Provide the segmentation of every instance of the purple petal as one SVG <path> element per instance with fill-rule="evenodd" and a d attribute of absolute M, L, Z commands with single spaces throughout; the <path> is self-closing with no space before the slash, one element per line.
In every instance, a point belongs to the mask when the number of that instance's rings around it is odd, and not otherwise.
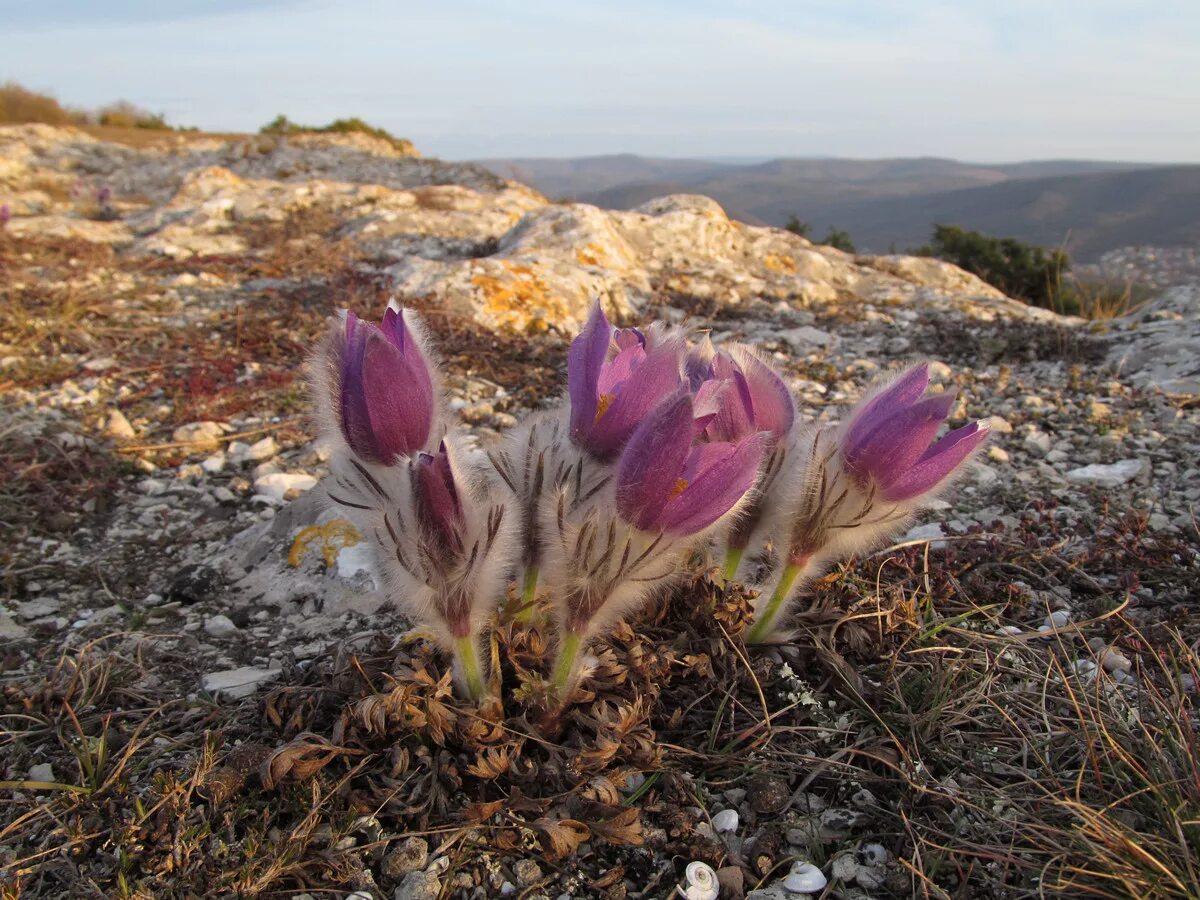
<path fill-rule="evenodd" d="M 845 451 L 845 458 L 849 469 L 862 477 L 870 476 L 885 488 L 904 474 L 924 453 L 954 404 L 955 396 L 953 391 L 933 396 L 895 412 L 864 438 L 856 448 Z"/>
<path fill-rule="evenodd" d="M 678 389 L 680 382 L 678 345 L 666 344 L 651 351 L 625 382 L 604 413 L 586 434 L 584 444 L 593 453 L 601 458 L 615 456 L 634 431 L 659 404 Z"/>
<path fill-rule="evenodd" d="M 659 517 L 659 525 L 664 531 L 684 535 L 696 533 L 711 525 L 733 508 L 754 485 L 770 436 L 764 432 L 749 436 L 736 444 L 709 444 L 694 448 L 684 471 L 692 474 L 685 488 L 669 501 Z"/>
<path fill-rule="evenodd" d="M 385 311 L 379 329 L 401 353 L 406 353 L 411 339 L 402 313 L 389 306 Z"/>
<path fill-rule="evenodd" d="M 680 391 L 657 407 L 636 429 L 623 450 L 617 468 L 616 507 L 622 518 L 639 528 L 649 531 L 658 530 L 657 520 L 676 487 L 689 455 L 692 439 L 693 406 L 688 391 Z"/>
<path fill-rule="evenodd" d="M 592 426 L 596 417 L 598 393 L 597 387 L 602 367 L 605 361 L 612 338 L 612 328 L 597 301 L 583 330 L 572 342 L 568 356 L 568 390 L 571 408 L 570 419 L 571 436 L 579 441 Z"/>
<path fill-rule="evenodd" d="M 373 328 L 366 337 L 361 369 L 362 373 L 361 393 L 365 401 L 376 446 L 383 462 L 389 463 L 398 455 L 407 455 L 415 452 L 425 445 L 432 425 L 433 403 L 431 379 L 422 359 L 401 353 L 381 331 Z"/>
<path fill-rule="evenodd" d="M 614 397 L 619 393 L 619 388 L 645 360 L 647 354 L 640 344 L 636 344 L 620 350 L 612 360 L 607 362 L 602 365 L 597 385 L 597 395 L 600 399 L 607 395 Z"/>
<path fill-rule="evenodd" d="M 693 392 L 697 392 L 702 383 L 712 378 L 713 374 L 712 364 L 715 353 L 710 337 L 706 335 L 701 342 L 688 350 L 684 362 L 684 371 Z"/>
<path fill-rule="evenodd" d="M 761 429 L 755 427 L 753 403 L 750 387 L 743 373 L 725 353 L 717 354 L 713 364 L 714 375 L 726 384 L 726 389 L 721 395 L 717 415 L 706 432 L 710 439 L 715 441 L 734 442 Z"/>
<path fill-rule="evenodd" d="M 752 400 L 753 420 L 757 430 L 771 432 L 777 439 L 783 437 L 791 430 L 795 417 L 795 400 L 787 385 L 775 370 L 750 350 L 738 347 L 731 351 L 734 359 L 739 365 L 746 379 Z"/>
<path fill-rule="evenodd" d="M 887 388 L 851 412 L 852 421 L 843 444 L 851 453 L 888 418 L 900 409 L 911 405 L 924 395 L 929 383 L 928 364 L 923 363 L 908 370 Z"/>
<path fill-rule="evenodd" d="M 909 499 L 932 490 L 962 464 L 987 438 L 990 430 L 977 421 L 950 432 L 931 446 L 907 472 L 884 489 L 881 493 L 884 499 L 895 502 Z"/>
<path fill-rule="evenodd" d="M 435 456 L 423 453 L 418 456 L 413 472 L 417 521 L 425 532 L 444 552 L 461 554 L 463 548 L 459 532 L 463 516 L 454 474 L 444 443 Z"/>
<path fill-rule="evenodd" d="M 369 409 L 363 389 L 362 362 L 370 326 L 366 323 L 360 323 L 353 312 L 347 312 L 341 354 L 341 394 L 340 399 L 342 431 L 347 442 L 353 451 L 362 458 L 375 462 L 385 463 L 389 461 L 381 458 L 376 444 L 371 426 Z"/>
<path fill-rule="evenodd" d="M 646 347 L 646 337 L 638 328 L 627 328 L 617 330 L 614 336 L 614 341 L 617 347 L 622 350 L 637 346 Z"/>

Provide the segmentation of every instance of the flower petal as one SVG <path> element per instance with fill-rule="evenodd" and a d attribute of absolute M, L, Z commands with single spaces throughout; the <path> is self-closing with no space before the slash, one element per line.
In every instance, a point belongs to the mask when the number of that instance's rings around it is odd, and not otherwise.
<path fill-rule="evenodd" d="M 571 343 L 568 356 L 568 391 L 570 402 L 570 430 L 573 438 L 582 438 L 595 420 L 598 396 L 597 387 L 602 367 L 605 361 L 612 338 L 612 328 L 597 301 L 583 330 Z"/>
<path fill-rule="evenodd" d="M 855 448 L 843 451 L 847 467 L 861 477 L 871 476 L 884 488 L 902 476 L 923 455 L 956 401 L 953 391 L 927 398 L 896 412 L 886 419 Z"/>
<path fill-rule="evenodd" d="M 950 432 L 931 446 L 910 469 L 880 492 L 884 499 L 895 502 L 911 499 L 934 489 L 969 457 L 988 437 L 989 429 L 980 422 L 974 422 Z"/>
<path fill-rule="evenodd" d="M 737 346 L 730 349 L 731 357 L 739 366 L 746 379 L 752 401 L 753 422 L 757 430 L 771 432 L 777 439 L 783 437 L 791 430 L 796 414 L 795 400 L 790 389 L 777 372 L 748 347 Z"/>
<path fill-rule="evenodd" d="M 398 455 L 412 454 L 424 446 L 432 426 L 433 406 L 432 383 L 423 359 L 410 353 L 403 354 L 380 330 L 373 328 L 366 336 L 362 359 L 362 375 L 361 394 L 365 400 L 375 444 L 384 463 L 389 463 Z"/>
<path fill-rule="evenodd" d="M 449 455 L 443 442 L 436 455 L 421 453 L 415 462 L 413 474 L 417 521 L 435 545 L 448 554 L 462 554 L 463 547 L 459 531 L 463 518 L 462 508 Z M 452 560 L 439 560 L 449 568 Z"/>
<path fill-rule="evenodd" d="M 768 433 L 756 433 L 735 444 L 708 444 L 694 448 L 685 469 L 694 475 L 683 490 L 669 501 L 659 517 L 660 527 L 667 532 L 684 535 L 696 533 L 711 525 L 731 510 L 754 485 L 770 438 Z"/>
<path fill-rule="evenodd" d="M 688 457 L 691 446 L 693 411 L 691 396 L 685 389 L 659 405 L 636 429 L 622 452 L 617 469 L 616 507 L 622 518 L 641 529 L 651 531 L 658 530 L 658 518 L 675 489 Z"/>
<path fill-rule="evenodd" d="M 759 430 L 755 425 L 753 403 L 750 387 L 744 374 L 724 352 L 716 356 L 713 365 L 714 375 L 726 385 L 726 390 L 721 394 L 717 414 L 705 433 L 711 440 L 729 442 L 736 441 Z"/>
<path fill-rule="evenodd" d="M 630 374 L 603 415 L 585 435 L 584 446 L 601 459 L 615 456 L 646 416 L 680 386 L 680 349 L 678 344 L 670 343 L 653 349 Z"/>
<path fill-rule="evenodd" d="M 868 400 L 851 413 L 852 420 L 843 442 L 848 453 L 852 454 L 883 422 L 901 409 L 910 406 L 923 396 L 929 384 L 928 364 L 923 363 L 908 370 L 889 386 L 874 397 Z"/>

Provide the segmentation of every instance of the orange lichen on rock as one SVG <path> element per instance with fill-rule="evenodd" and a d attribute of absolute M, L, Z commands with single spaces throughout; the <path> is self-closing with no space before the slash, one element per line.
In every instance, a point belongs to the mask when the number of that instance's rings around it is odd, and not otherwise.
<path fill-rule="evenodd" d="M 335 564 L 339 553 L 346 548 L 360 543 L 363 538 L 359 531 L 346 519 L 336 518 L 322 525 L 310 525 L 300 530 L 296 535 L 288 554 L 288 563 L 293 567 L 298 567 L 314 544 L 318 545 L 326 567 L 331 567 Z"/>
<path fill-rule="evenodd" d="M 766 268 L 777 273 L 790 274 L 795 274 L 797 270 L 797 264 L 794 258 L 787 256 L 772 254 L 766 256 L 764 260 L 764 264 Z"/>
<path fill-rule="evenodd" d="M 472 276 L 471 283 L 481 291 L 486 304 L 486 312 L 498 322 L 519 331 L 546 331 L 552 322 L 560 322 L 569 317 L 569 311 L 562 299 L 556 296 L 537 272 L 529 266 L 506 260 L 499 260 L 504 272 L 502 276 L 480 273 Z"/>
<path fill-rule="evenodd" d="M 588 265 L 597 266 L 604 265 L 606 256 L 603 248 L 594 242 L 576 250 L 576 260 L 581 265 Z"/>

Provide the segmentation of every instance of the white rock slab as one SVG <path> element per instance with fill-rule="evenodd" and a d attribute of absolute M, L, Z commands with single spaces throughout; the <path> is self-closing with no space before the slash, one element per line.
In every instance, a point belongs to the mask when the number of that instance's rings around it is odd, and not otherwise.
<path fill-rule="evenodd" d="M 1148 464 L 1142 459 L 1125 459 L 1112 464 L 1093 464 L 1068 471 L 1065 478 L 1072 483 L 1094 485 L 1102 487 L 1117 487 L 1131 481 L 1146 470 Z"/>

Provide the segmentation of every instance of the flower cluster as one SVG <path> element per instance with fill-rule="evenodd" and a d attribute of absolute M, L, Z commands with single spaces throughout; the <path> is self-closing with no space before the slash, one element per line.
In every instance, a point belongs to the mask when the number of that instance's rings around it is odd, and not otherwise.
<path fill-rule="evenodd" d="M 953 393 L 928 393 L 928 369 L 917 365 L 861 402 L 839 428 L 812 428 L 801 423 L 791 391 L 770 364 L 749 347 L 690 340 L 685 331 L 656 323 L 645 330 L 613 328 L 598 303 L 569 350 L 567 396 L 560 408 L 533 415 L 488 452 L 471 450 L 463 436 L 448 431 L 436 360 L 416 316 L 390 307 L 377 327 L 347 312 L 336 320 L 315 358 L 314 378 L 321 428 L 335 446 L 327 496 L 374 544 L 380 571 L 394 598 L 453 658 L 458 687 L 477 701 L 487 696 L 489 675 L 481 649 L 500 610 L 535 627 L 550 628 L 556 650 L 548 669 L 549 695 L 566 704 L 586 669 L 587 649 L 597 637 L 683 575 L 715 540 L 724 548 L 723 577 L 735 578 L 747 551 L 770 550 L 778 559 L 745 639 L 752 643 L 776 639 L 795 591 L 830 562 L 890 537 L 957 471 L 986 437 L 986 428 L 974 423 L 933 440 L 955 403 Z"/>

